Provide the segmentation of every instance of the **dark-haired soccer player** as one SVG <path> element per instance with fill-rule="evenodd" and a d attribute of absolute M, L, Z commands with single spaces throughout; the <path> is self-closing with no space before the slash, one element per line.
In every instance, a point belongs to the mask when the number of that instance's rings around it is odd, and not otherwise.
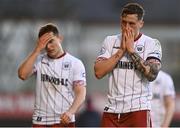
<path fill-rule="evenodd" d="M 103 77 L 107 74 L 109 75 L 109 90 L 107 95 L 108 99 L 108 102 L 105 107 L 102 119 L 102 127 L 147 127 L 151 126 L 150 112 L 150 108 L 151 104 L 150 102 L 152 95 L 149 86 L 149 81 L 153 81 L 157 76 L 161 66 L 161 57 L 162 55 L 161 50 L 161 46 L 158 40 L 153 39 L 150 37 L 140 33 L 140 29 L 143 27 L 143 23 L 144 10 L 142 6 L 136 3 L 130 3 L 125 5 L 122 10 L 120 24 L 121 22 L 121 33 L 117 35 L 109 36 L 106 37 L 101 48 L 100 53 L 96 60 L 94 68 L 96 77 L 99 79 Z"/>

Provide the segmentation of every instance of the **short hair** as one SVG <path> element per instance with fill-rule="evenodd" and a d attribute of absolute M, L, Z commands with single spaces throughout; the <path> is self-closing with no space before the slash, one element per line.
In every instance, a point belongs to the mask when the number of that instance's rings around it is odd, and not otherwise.
<path fill-rule="evenodd" d="M 121 15 L 122 17 L 127 15 L 130 14 L 137 14 L 138 18 L 138 20 L 142 20 L 145 14 L 145 11 L 141 5 L 137 3 L 129 3 L 125 5 L 122 10 Z"/>
<path fill-rule="evenodd" d="M 49 24 L 46 24 L 40 28 L 38 36 L 39 38 L 46 33 L 50 32 L 54 32 L 52 33 L 57 36 L 59 35 L 58 27 L 55 25 L 51 23 L 47 23 Z"/>

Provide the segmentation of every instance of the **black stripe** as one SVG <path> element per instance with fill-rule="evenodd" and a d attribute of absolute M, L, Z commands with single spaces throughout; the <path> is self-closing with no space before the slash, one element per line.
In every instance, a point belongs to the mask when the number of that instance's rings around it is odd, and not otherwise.
<path fill-rule="evenodd" d="M 120 47 L 113 46 L 114 49 L 120 49 Z"/>
<path fill-rule="evenodd" d="M 160 63 L 161 61 L 159 58 L 152 56 L 149 57 L 145 60 L 155 59 L 159 61 Z"/>

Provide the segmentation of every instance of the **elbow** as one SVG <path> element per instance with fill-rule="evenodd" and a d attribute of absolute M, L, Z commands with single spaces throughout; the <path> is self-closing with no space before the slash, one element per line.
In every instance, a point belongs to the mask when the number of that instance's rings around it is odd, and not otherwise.
<path fill-rule="evenodd" d="M 101 79 L 103 77 L 101 75 L 95 74 L 95 75 L 97 79 Z"/>
<path fill-rule="evenodd" d="M 18 76 L 22 81 L 23 79 L 23 81 L 27 79 L 27 76 L 23 74 L 19 69 L 18 72 Z"/>
<path fill-rule="evenodd" d="M 23 81 L 27 79 L 24 75 L 18 74 L 18 76 L 22 81 L 23 79 Z"/>
<path fill-rule="evenodd" d="M 148 81 L 151 82 L 155 80 L 157 76 L 158 75 L 155 75 L 147 77 Z"/>
<path fill-rule="evenodd" d="M 24 81 L 25 79 L 26 81 L 26 78 L 22 76 L 19 76 L 20 79 Z"/>
<path fill-rule="evenodd" d="M 101 68 L 98 68 L 101 66 L 96 67 L 98 66 L 96 64 L 94 67 L 94 74 L 97 79 L 100 79 L 104 77 L 105 73 L 102 69 L 101 71 Z"/>
<path fill-rule="evenodd" d="M 103 78 L 104 74 L 103 76 L 102 73 L 95 71 L 95 76 L 98 80 L 99 79 Z"/>

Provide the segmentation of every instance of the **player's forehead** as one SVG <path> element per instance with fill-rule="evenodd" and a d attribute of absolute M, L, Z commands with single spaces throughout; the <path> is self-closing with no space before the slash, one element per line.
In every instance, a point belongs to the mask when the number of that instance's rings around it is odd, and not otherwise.
<path fill-rule="evenodd" d="M 138 15 L 136 14 L 129 14 L 121 16 L 121 21 L 126 21 L 126 22 L 130 21 L 133 22 L 137 22 L 138 20 Z"/>

